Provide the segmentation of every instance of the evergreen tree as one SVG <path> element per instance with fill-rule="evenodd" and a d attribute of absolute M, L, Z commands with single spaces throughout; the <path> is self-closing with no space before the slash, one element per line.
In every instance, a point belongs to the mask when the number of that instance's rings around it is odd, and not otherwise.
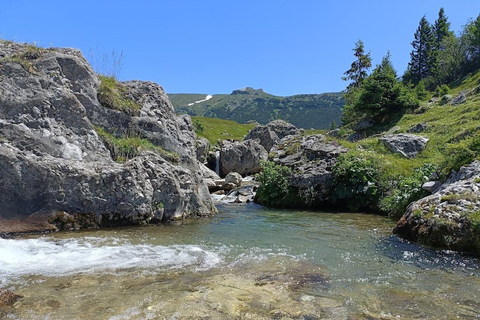
<path fill-rule="evenodd" d="M 441 8 L 439 11 L 438 18 L 434 23 L 433 27 L 433 31 L 435 36 L 435 49 L 443 51 L 442 43 L 443 39 L 449 36 L 453 36 L 453 32 L 450 29 L 450 24 L 447 20 L 447 16 L 445 15 L 444 8 Z"/>
<path fill-rule="evenodd" d="M 381 64 L 376 67 L 370 76 L 366 79 L 359 97 L 354 107 L 357 112 L 361 112 L 371 117 L 375 117 L 380 115 L 393 114 L 407 108 L 412 108 L 418 106 L 418 101 L 414 98 L 397 78 L 397 74 L 391 62 L 390 53 L 388 53 L 382 60 Z"/>
<path fill-rule="evenodd" d="M 332 118 L 332 122 L 330 126 L 330 130 L 334 130 L 338 127 L 336 121 L 333 119 Z"/>
<path fill-rule="evenodd" d="M 468 23 L 464 27 L 461 38 L 461 42 L 465 49 L 465 58 L 466 62 L 464 68 L 464 73 L 469 73 L 467 72 L 473 71 L 479 68 L 480 62 L 480 13 L 475 20 L 472 20 Z"/>
<path fill-rule="evenodd" d="M 367 71 L 372 67 L 370 53 L 365 54 L 364 49 L 364 45 L 362 40 L 358 40 L 355 44 L 355 48 L 353 49 L 356 59 L 351 65 L 350 69 L 344 73 L 345 77 L 342 77 L 342 80 L 347 81 L 352 81 L 347 87 L 347 93 L 355 89 L 360 87 L 363 81 L 368 75 Z"/>
<path fill-rule="evenodd" d="M 421 80 L 431 75 L 432 74 L 435 62 L 435 55 L 434 51 L 435 45 L 435 37 L 432 28 L 427 20 L 425 16 L 423 16 L 420 21 L 419 26 L 414 35 L 414 41 L 411 43 L 413 48 L 411 54 L 411 58 L 406 75 L 408 75 L 406 80 L 416 85 Z"/>

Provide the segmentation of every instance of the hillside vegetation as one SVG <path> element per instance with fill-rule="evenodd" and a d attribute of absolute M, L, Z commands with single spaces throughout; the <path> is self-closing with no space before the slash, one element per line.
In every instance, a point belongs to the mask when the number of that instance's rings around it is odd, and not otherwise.
<path fill-rule="evenodd" d="M 242 140 L 255 125 L 254 123 L 248 124 L 240 124 L 234 121 L 228 120 L 209 118 L 205 117 L 193 116 L 192 119 L 197 136 L 205 138 L 213 145 L 217 143 L 220 140 L 232 139 L 233 140 Z"/>
<path fill-rule="evenodd" d="M 301 128 L 326 129 L 330 127 L 333 121 L 339 125 L 341 121 L 341 116 L 344 103 L 342 93 L 306 94 L 283 97 L 271 95 L 260 89 L 245 88 L 240 90 L 235 90 L 230 94 L 218 94 L 205 101 L 194 103 L 206 98 L 207 94 L 169 94 L 170 99 L 177 113 L 185 113 L 190 115 L 231 120 L 241 123 L 246 123 L 252 120 L 265 124 L 276 119 L 283 119 Z"/>

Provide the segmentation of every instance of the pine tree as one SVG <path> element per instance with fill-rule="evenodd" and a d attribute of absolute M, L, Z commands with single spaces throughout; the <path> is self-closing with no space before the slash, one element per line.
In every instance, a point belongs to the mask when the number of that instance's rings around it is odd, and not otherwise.
<path fill-rule="evenodd" d="M 447 20 L 447 16 L 445 15 L 444 8 L 439 9 L 438 19 L 434 22 L 433 29 L 433 30 L 435 38 L 435 49 L 438 50 L 442 50 L 445 48 L 442 48 L 442 43 L 443 39 L 449 36 L 454 35 L 452 31 L 450 31 L 450 24 Z"/>
<path fill-rule="evenodd" d="M 412 83 L 416 85 L 421 80 L 431 75 L 435 64 L 435 56 L 434 52 L 435 44 L 435 37 L 431 26 L 424 15 L 420 21 L 419 26 L 414 35 L 414 41 L 411 43 L 413 48 L 411 55 L 411 60 L 408 67 L 407 73 L 409 76 Z"/>
<path fill-rule="evenodd" d="M 392 64 L 389 51 L 383 58 L 381 64 L 376 67 L 372 73 L 366 80 L 362 88 L 362 92 L 357 101 L 354 107 L 356 110 L 372 117 L 380 115 L 391 114 L 401 111 L 407 108 L 412 108 L 418 105 L 418 101 L 416 101 L 397 78 L 397 74 Z"/>
<path fill-rule="evenodd" d="M 368 70 L 372 67 L 370 53 L 365 54 L 364 49 L 364 45 L 362 40 L 358 40 L 355 44 L 355 48 L 353 49 L 356 59 L 351 65 L 350 69 L 344 73 L 345 77 L 342 77 L 342 80 L 347 81 L 352 81 L 347 87 L 347 93 L 361 86 L 362 82 L 368 75 Z"/>
<path fill-rule="evenodd" d="M 333 118 L 332 121 L 332 122 L 330 126 L 330 130 L 334 130 L 338 128 L 336 127 L 338 127 L 336 122 Z"/>

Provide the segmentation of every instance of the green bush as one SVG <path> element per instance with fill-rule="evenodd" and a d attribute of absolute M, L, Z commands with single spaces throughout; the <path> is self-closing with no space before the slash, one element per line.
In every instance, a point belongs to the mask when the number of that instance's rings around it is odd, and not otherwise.
<path fill-rule="evenodd" d="M 404 214 L 406 208 L 410 203 L 428 195 L 428 192 L 422 189 L 422 185 L 429 180 L 429 177 L 435 172 L 436 168 L 433 164 L 425 163 L 420 167 L 415 169 L 411 176 L 405 177 L 400 176 L 393 180 L 391 180 L 388 195 L 380 200 L 380 209 L 391 217 L 397 218 Z"/>
<path fill-rule="evenodd" d="M 429 99 L 430 97 L 430 93 L 426 90 L 425 83 L 422 79 L 417 85 L 414 90 L 416 95 L 417 99 L 421 101 L 425 101 Z"/>
<path fill-rule="evenodd" d="M 441 85 L 443 86 L 437 86 L 435 90 L 434 95 L 436 97 L 442 97 L 444 95 L 449 94 L 450 90 L 450 88 L 445 84 Z"/>
<path fill-rule="evenodd" d="M 343 199 L 348 209 L 353 210 L 365 209 L 378 210 L 378 201 L 381 194 L 380 179 L 380 168 L 377 162 L 373 159 L 358 157 L 352 154 L 344 154 L 339 157 L 333 168 L 334 179 L 333 183 L 332 198 L 334 204 Z"/>
<path fill-rule="evenodd" d="M 279 207 L 287 207 L 292 206 L 288 202 L 290 192 L 288 184 L 290 173 L 291 175 L 291 169 L 284 166 L 276 165 L 272 162 L 262 162 L 262 171 L 256 175 L 256 179 L 260 184 L 256 194 L 255 201 L 268 206 Z"/>

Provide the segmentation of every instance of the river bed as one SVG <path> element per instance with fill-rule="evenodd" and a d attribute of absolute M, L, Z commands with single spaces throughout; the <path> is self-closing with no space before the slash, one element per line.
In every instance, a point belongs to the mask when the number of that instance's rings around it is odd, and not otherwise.
<path fill-rule="evenodd" d="M 480 260 L 453 252 L 436 251 L 404 241 L 392 235 L 393 221 L 376 215 L 343 213 L 329 213 L 267 209 L 254 204 L 219 204 L 219 215 L 211 219 L 190 220 L 162 225 L 59 233 L 10 239 L 0 239 L 0 287 L 24 296 L 12 306 L 0 308 L 0 319 L 320 319 L 480 319 Z"/>

